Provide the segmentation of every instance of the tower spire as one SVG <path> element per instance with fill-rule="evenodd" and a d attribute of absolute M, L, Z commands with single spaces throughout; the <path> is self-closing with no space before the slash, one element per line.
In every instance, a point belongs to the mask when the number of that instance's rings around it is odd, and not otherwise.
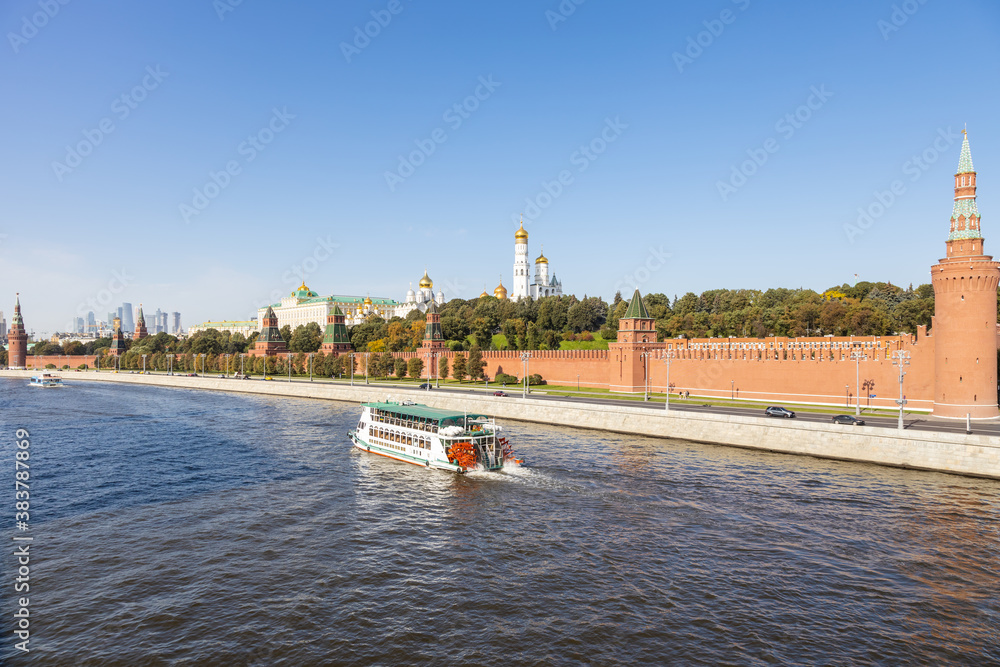
<path fill-rule="evenodd" d="M 956 174 L 966 174 L 975 172 L 971 156 L 967 132 L 965 128 L 962 130 L 963 140 L 958 168 Z"/>

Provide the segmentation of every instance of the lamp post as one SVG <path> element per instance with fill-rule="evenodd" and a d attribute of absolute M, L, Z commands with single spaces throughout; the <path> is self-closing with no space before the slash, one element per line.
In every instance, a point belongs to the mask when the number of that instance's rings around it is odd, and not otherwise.
<path fill-rule="evenodd" d="M 172 370 L 172 363 L 173 359 L 176 355 L 172 353 L 166 355 L 168 359 L 168 375 L 173 375 Z"/>
<path fill-rule="evenodd" d="M 370 353 L 365 351 L 364 355 L 365 361 L 365 377 L 366 385 L 369 384 L 368 367 L 368 361 Z"/>
<path fill-rule="evenodd" d="M 429 391 L 431 387 L 431 375 L 432 361 L 435 355 L 435 354 L 431 352 L 427 352 L 423 355 L 427 360 L 427 390 Z"/>
<path fill-rule="evenodd" d="M 898 429 L 904 429 L 904 407 L 907 402 L 903 393 L 903 379 L 906 374 L 905 367 L 910 364 L 910 352 L 902 350 L 893 351 L 893 365 L 898 366 L 899 370 L 899 399 L 896 401 L 899 405 Z"/>
<path fill-rule="evenodd" d="M 141 355 L 142 359 L 142 366 L 143 374 L 145 374 L 145 366 L 146 362 L 147 354 L 143 354 Z"/>
<path fill-rule="evenodd" d="M 207 354 L 199 354 L 201 355 L 197 355 L 202 359 L 203 365 L 203 370 L 202 377 L 204 377 L 206 372 L 206 365 L 205 367 Z"/>
<path fill-rule="evenodd" d="M 243 376 L 245 375 L 244 370 L 244 361 L 245 353 L 240 353 L 241 365 L 241 371 L 240 375 Z"/>
<path fill-rule="evenodd" d="M 229 360 L 231 355 L 232 354 L 229 353 L 225 354 L 226 364 L 226 368 L 225 372 L 227 379 L 229 376 Z"/>
<path fill-rule="evenodd" d="M 351 375 L 351 386 L 354 386 L 354 378 L 355 360 L 354 358 L 356 354 L 352 352 L 347 355 L 350 357 Z"/>
<path fill-rule="evenodd" d="M 640 357 L 644 359 L 644 401 L 649 401 L 649 360 L 651 353 L 651 351 L 647 349 L 640 353 Z"/>
<path fill-rule="evenodd" d="M 860 360 L 867 360 L 867 355 L 860 349 L 853 349 L 851 355 L 851 356 L 856 362 L 856 408 L 855 415 L 860 417 Z"/>
<path fill-rule="evenodd" d="M 434 352 L 435 366 L 435 388 L 438 389 L 440 388 L 440 369 L 439 362 L 435 361 L 441 357 L 441 353 L 437 352 Z"/>
<path fill-rule="evenodd" d="M 845 385 L 845 406 L 849 408 L 849 385 Z"/>
<path fill-rule="evenodd" d="M 313 359 L 315 355 L 315 353 L 309 353 L 310 378 L 310 382 L 314 381 L 313 380 Z"/>
<path fill-rule="evenodd" d="M 522 363 L 522 375 L 523 379 L 522 398 L 526 398 L 529 390 L 528 379 L 528 375 L 530 352 L 523 352 L 520 356 Z"/>
<path fill-rule="evenodd" d="M 667 387 L 665 407 L 665 411 L 669 411 L 669 402 L 671 390 L 670 381 L 670 365 L 676 354 L 674 350 L 665 350 L 663 355 L 661 361 L 667 364 L 667 375 L 666 379 L 667 383 Z"/>
<path fill-rule="evenodd" d="M 734 380 L 731 380 L 731 401 L 734 400 Z"/>
<path fill-rule="evenodd" d="M 291 383 L 291 373 L 292 357 L 292 353 L 288 351 L 287 356 L 287 364 L 288 382 Z"/>
<path fill-rule="evenodd" d="M 581 375 L 577 374 L 577 378 L 578 382 L 577 381 L 578 386 L 577 388 L 579 393 L 580 389 L 580 376 Z"/>

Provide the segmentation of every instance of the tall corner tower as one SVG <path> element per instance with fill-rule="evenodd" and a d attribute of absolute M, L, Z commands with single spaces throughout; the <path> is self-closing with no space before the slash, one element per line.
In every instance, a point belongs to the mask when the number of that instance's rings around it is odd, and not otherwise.
<path fill-rule="evenodd" d="M 932 326 L 935 351 L 935 382 L 933 415 L 937 417 L 963 419 L 968 415 L 973 419 L 990 419 L 999 417 L 997 385 L 997 289 L 1000 278 L 1000 264 L 984 253 L 984 243 L 976 201 L 977 175 L 973 167 L 967 134 L 963 129 L 963 140 L 958 168 L 955 178 L 955 196 L 945 257 L 932 267 L 932 280 L 935 296 L 935 313 Z"/>
<path fill-rule="evenodd" d="M 510 297 L 515 301 L 530 295 L 528 290 L 529 282 L 528 241 L 528 234 L 523 227 L 523 217 L 520 227 L 515 234 L 515 258 L 513 270 L 513 279 Z"/>
<path fill-rule="evenodd" d="M 8 366 L 13 369 L 25 369 L 27 357 L 27 334 L 24 325 L 19 302 L 19 293 L 16 297 L 16 302 L 8 337 L 9 348 L 8 359 Z"/>

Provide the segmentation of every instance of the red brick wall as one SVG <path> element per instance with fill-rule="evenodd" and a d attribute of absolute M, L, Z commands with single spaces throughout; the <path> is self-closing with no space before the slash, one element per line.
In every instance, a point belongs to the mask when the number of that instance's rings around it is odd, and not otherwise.
<path fill-rule="evenodd" d="M 63 365 L 69 365 L 70 369 L 75 369 L 82 364 L 87 364 L 89 368 L 95 368 L 96 363 L 94 355 L 63 355 L 33 356 L 28 354 L 26 368 L 42 369 L 48 364 L 53 364 L 58 368 L 62 368 Z"/>

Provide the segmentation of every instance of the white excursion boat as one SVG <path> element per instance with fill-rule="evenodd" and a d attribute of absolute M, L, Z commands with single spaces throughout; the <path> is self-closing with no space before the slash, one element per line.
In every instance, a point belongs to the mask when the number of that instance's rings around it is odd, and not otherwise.
<path fill-rule="evenodd" d="M 62 379 L 47 373 L 31 377 L 29 385 L 39 387 L 62 387 Z"/>
<path fill-rule="evenodd" d="M 356 430 L 347 434 L 358 449 L 417 465 L 463 473 L 473 470 L 499 471 L 509 462 L 522 463 L 513 457 L 508 441 L 500 435 L 502 428 L 485 415 L 463 413 L 433 408 L 409 401 L 401 402 L 375 402 L 362 404 L 362 414 Z"/>

